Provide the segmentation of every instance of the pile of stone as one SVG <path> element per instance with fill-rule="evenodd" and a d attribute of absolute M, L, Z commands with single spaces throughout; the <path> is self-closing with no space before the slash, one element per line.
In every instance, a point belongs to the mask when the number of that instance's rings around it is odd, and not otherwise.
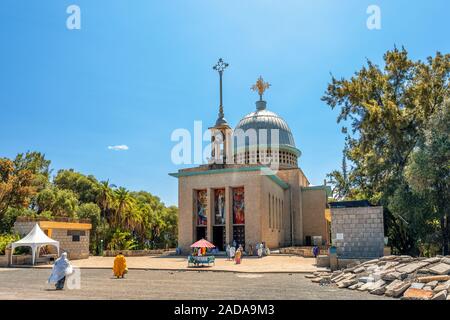
<path fill-rule="evenodd" d="M 386 256 L 381 258 L 350 265 L 345 269 L 332 272 L 317 272 L 305 276 L 316 283 L 323 285 L 334 285 L 340 288 L 346 288 L 352 290 L 365 291 L 375 295 L 384 295 L 389 297 L 400 298 L 406 300 L 450 300 L 450 256 L 444 257 L 440 256 L 432 258 L 415 258 L 408 256 Z"/>

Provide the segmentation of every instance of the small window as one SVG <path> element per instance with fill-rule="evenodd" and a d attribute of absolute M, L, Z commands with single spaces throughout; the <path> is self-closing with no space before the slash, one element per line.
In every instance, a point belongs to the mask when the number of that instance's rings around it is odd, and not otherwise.
<path fill-rule="evenodd" d="M 68 230 L 67 232 L 67 236 L 75 236 L 73 235 L 81 236 L 85 236 L 86 234 L 84 230 Z"/>
<path fill-rule="evenodd" d="M 80 235 L 72 235 L 72 242 L 80 242 Z"/>

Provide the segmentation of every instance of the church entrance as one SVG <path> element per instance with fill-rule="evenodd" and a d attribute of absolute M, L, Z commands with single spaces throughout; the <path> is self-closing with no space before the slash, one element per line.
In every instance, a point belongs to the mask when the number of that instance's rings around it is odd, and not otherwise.
<path fill-rule="evenodd" d="M 233 240 L 236 241 L 237 246 L 242 245 L 243 248 L 245 248 L 245 226 L 234 226 L 233 229 Z"/>
<path fill-rule="evenodd" d="M 225 227 L 223 226 L 214 226 L 213 229 L 213 243 L 217 248 L 220 251 L 225 251 L 225 243 L 226 239 L 225 232 Z"/>
<path fill-rule="evenodd" d="M 203 239 L 206 239 L 206 227 L 197 227 L 196 230 L 197 228 L 196 237 L 196 241 Z"/>

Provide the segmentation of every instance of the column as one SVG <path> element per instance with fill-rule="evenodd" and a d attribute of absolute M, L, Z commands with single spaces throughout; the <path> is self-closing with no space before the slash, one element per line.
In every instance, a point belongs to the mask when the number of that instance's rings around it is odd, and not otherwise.
<path fill-rule="evenodd" d="M 213 234 L 214 204 L 214 190 L 211 188 L 207 188 L 207 229 L 206 233 L 207 237 L 207 240 L 211 242 L 213 241 Z"/>
<path fill-rule="evenodd" d="M 233 223 L 232 218 L 233 220 L 232 211 L 232 188 L 226 185 L 225 190 L 225 218 L 226 238 L 226 244 L 230 244 L 232 241 L 232 236 L 233 228 L 232 230 Z"/>

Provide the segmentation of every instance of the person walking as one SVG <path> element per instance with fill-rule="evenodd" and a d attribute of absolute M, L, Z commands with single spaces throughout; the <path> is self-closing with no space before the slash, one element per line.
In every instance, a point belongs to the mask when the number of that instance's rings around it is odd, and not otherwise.
<path fill-rule="evenodd" d="M 54 264 L 52 270 L 52 272 L 48 280 L 48 283 L 55 283 L 55 286 L 56 290 L 63 290 L 65 284 L 66 276 L 68 276 L 73 273 L 73 269 L 67 257 L 67 253 L 63 252 L 60 258 L 57 259 Z"/>

